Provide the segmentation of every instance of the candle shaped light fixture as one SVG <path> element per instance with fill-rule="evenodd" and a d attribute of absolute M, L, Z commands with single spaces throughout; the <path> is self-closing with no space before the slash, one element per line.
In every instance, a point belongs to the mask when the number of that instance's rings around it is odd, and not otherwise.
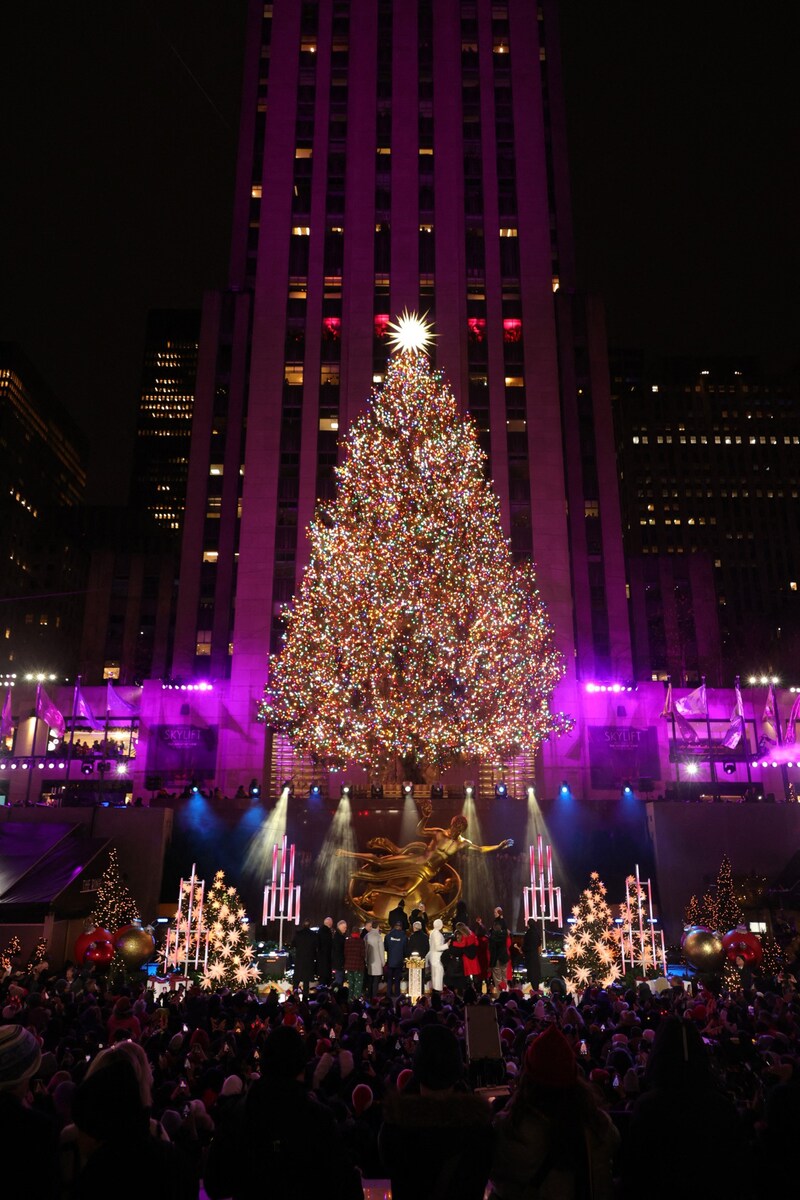
<path fill-rule="evenodd" d="M 526 924 L 531 918 L 541 923 L 541 945 L 543 953 L 546 947 L 547 922 L 552 922 L 559 930 L 562 926 L 562 912 L 561 887 L 554 884 L 552 857 L 552 847 L 548 844 L 544 846 L 542 834 L 537 836 L 537 844 L 529 846 L 530 885 L 523 888 L 523 905 Z"/>
<path fill-rule="evenodd" d="M 272 879 L 265 884 L 262 917 L 262 924 L 266 925 L 270 921 L 277 921 L 279 925 L 279 950 L 283 950 L 283 927 L 285 921 L 300 923 L 300 886 L 295 884 L 295 844 L 288 845 L 288 837 L 284 834 L 281 846 L 275 845 L 273 850 Z"/>
<path fill-rule="evenodd" d="M 633 874 L 626 878 L 626 898 L 620 909 L 622 924 L 620 935 L 620 946 L 622 971 L 640 969 L 644 981 L 649 975 L 668 975 L 663 930 L 657 938 L 655 927 L 656 921 L 653 915 L 652 886 L 650 879 L 641 880 L 638 863 Z"/>

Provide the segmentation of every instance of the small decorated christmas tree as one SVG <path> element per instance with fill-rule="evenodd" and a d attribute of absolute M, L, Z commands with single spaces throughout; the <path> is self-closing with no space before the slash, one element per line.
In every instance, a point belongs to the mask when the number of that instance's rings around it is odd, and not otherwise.
<path fill-rule="evenodd" d="M 2 952 L 0 952 L 0 970 L 7 971 L 11 969 L 14 959 L 21 953 L 21 944 L 18 936 L 12 935 Z"/>
<path fill-rule="evenodd" d="M 116 847 L 111 847 L 108 864 L 101 877 L 93 910 L 91 914 L 91 919 L 95 926 L 112 932 L 140 918 L 140 912 L 121 874 Z"/>
<path fill-rule="evenodd" d="M 566 979 L 570 989 L 580 991 L 591 982 L 598 982 L 606 986 L 620 978 L 621 972 L 619 961 L 619 936 L 612 921 L 611 910 L 606 900 L 606 888 L 596 871 L 590 875 L 589 885 L 582 893 L 571 913 L 575 919 L 569 934 L 564 940 L 564 951 L 568 966 Z"/>
<path fill-rule="evenodd" d="M 243 987 L 258 981 L 260 977 L 258 969 L 253 960 L 254 954 L 249 935 L 249 920 L 236 888 L 226 884 L 223 870 L 218 870 L 205 901 L 205 916 L 207 935 L 207 957 L 202 984 L 205 988 L 226 987 Z"/>
<path fill-rule="evenodd" d="M 27 966 L 34 969 L 45 961 L 47 952 L 47 940 L 44 936 L 40 936 L 37 940 L 37 942 L 29 957 Z"/>

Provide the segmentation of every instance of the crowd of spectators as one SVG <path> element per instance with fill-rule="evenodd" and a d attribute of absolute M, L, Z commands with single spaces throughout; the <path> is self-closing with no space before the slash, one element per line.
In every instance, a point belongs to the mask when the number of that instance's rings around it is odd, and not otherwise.
<path fill-rule="evenodd" d="M 659 993 L 647 986 L 588 987 L 579 999 L 566 994 L 561 980 L 525 991 L 514 982 L 495 997 L 479 993 L 472 979 L 412 1002 L 404 995 L 353 995 L 344 983 L 290 993 L 210 992 L 181 984 L 157 996 L 142 982 L 116 982 L 92 969 L 50 968 L 9 970 L 0 984 L 0 1152 L 7 1179 L 17 1178 L 31 1200 L 142 1196 L 196 1200 L 202 1187 L 212 1200 L 282 1194 L 358 1198 L 366 1180 L 390 1179 L 394 1200 L 424 1197 L 448 1200 L 547 1198 L 672 1197 L 685 1186 L 705 1197 L 790 1194 L 796 1174 L 794 1139 L 800 1117 L 800 996 L 791 970 L 731 993 L 677 980 Z M 469 1059 L 469 1007 L 475 1005 L 496 1010 L 501 1058 Z"/>

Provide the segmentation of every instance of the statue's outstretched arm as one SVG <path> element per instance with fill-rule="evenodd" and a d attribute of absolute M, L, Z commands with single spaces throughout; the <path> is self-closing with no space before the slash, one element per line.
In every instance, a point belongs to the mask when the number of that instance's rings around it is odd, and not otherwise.
<path fill-rule="evenodd" d="M 487 853 L 513 847 L 514 843 L 513 839 L 506 839 L 500 843 L 495 845 L 478 845 L 463 837 L 461 839 L 461 845 L 463 849 L 477 851 L 483 853 Z"/>

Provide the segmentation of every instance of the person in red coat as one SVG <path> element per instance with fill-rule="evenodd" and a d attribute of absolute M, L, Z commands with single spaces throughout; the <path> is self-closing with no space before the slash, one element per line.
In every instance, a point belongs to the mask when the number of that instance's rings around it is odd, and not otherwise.
<path fill-rule="evenodd" d="M 456 928 L 456 934 L 453 945 L 461 949 L 463 960 L 465 983 L 470 984 L 480 990 L 481 973 L 482 969 L 479 959 L 479 945 L 477 935 L 465 925 L 459 924 Z"/>
<path fill-rule="evenodd" d="M 489 937 L 488 933 L 480 917 L 475 920 L 474 932 L 478 940 L 478 959 L 481 970 L 481 983 L 489 983 L 491 976 Z"/>

